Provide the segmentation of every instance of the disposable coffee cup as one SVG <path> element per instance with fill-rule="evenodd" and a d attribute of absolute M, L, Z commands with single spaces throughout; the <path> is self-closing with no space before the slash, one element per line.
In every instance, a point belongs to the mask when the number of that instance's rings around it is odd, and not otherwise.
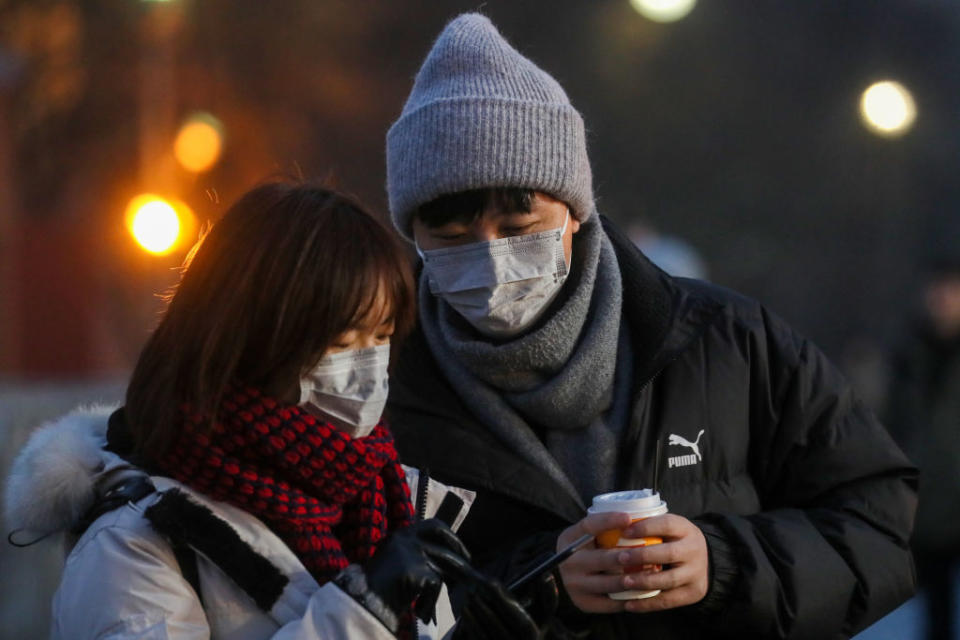
<path fill-rule="evenodd" d="M 659 493 L 650 489 L 634 490 L 602 494 L 594 497 L 592 504 L 588 510 L 588 514 L 611 512 L 623 512 L 629 515 L 632 523 L 651 517 L 668 513 L 667 503 L 660 499 Z M 626 549 L 663 543 L 660 537 L 624 538 L 620 529 L 612 529 L 600 533 L 596 538 L 597 546 L 605 549 L 622 548 Z M 629 590 L 607 594 L 611 598 L 617 600 L 627 600 L 648 598 L 659 594 L 660 590 L 643 591 Z M 662 571 L 662 565 L 657 564 L 641 565 L 622 568 L 617 573 L 635 573 L 645 571 Z"/>

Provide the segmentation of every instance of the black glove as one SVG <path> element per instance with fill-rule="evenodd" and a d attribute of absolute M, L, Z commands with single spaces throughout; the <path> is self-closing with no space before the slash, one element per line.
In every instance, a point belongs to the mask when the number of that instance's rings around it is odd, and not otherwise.
<path fill-rule="evenodd" d="M 364 569 L 369 590 L 376 594 L 398 616 L 415 604 L 415 614 L 425 621 L 432 617 L 436 601 L 442 585 L 442 572 L 436 563 L 469 563 L 469 553 L 462 543 L 444 523 L 435 519 L 428 519 L 396 532 L 391 535 L 382 543 Z"/>
<path fill-rule="evenodd" d="M 462 557 L 451 554 L 434 557 L 434 562 L 442 571 L 445 580 L 456 585 L 465 592 L 462 598 L 464 604 L 459 613 L 458 621 L 450 637 L 454 640 L 501 640 L 505 638 L 520 640 L 538 640 L 541 636 L 540 630 L 521 603 L 503 587 L 500 582 L 477 571 Z M 554 583 L 553 592 L 557 592 Z"/>
<path fill-rule="evenodd" d="M 518 640 L 538 640 L 541 636 L 540 630 L 523 606 L 497 581 L 491 580 L 484 583 L 477 583 L 466 597 L 466 601 L 452 635 L 453 640 L 496 640 L 507 638 Z"/>
<path fill-rule="evenodd" d="M 547 627 L 551 627 L 556 615 L 560 598 L 558 584 L 558 576 L 553 572 L 547 572 L 532 581 L 518 591 L 511 592 L 525 609 L 528 614 L 540 628 L 542 634 Z"/>

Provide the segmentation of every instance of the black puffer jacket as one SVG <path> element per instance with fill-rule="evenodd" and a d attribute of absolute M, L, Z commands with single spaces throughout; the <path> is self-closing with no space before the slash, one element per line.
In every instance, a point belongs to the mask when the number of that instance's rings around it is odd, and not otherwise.
<path fill-rule="evenodd" d="M 633 342 L 636 366 L 633 417 L 619 447 L 618 489 L 651 487 L 658 464 L 661 492 L 671 511 L 694 520 L 705 533 L 710 554 L 710 591 L 698 605 L 661 613 L 587 616 L 594 638 L 780 637 L 822 639 L 850 636 L 900 604 L 914 592 L 914 575 L 908 544 L 915 506 L 916 472 L 871 413 L 853 397 L 847 384 L 821 352 L 754 301 L 706 283 L 673 279 L 659 271 L 610 224 L 604 226 L 616 249 L 624 283 L 624 310 Z M 390 417 L 403 462 L 429 468 L 438 479 L 478 491 L 478 497 L 459 533 L 473 553 L 507 578 L 535 554 L 553 548 L 558 531 L 584 516 L 584 509 L 542 471 L 507 449 L 469 413 L 438 368 L 422 334 L 416 333 L 406 342 L 391 380 Z"/>

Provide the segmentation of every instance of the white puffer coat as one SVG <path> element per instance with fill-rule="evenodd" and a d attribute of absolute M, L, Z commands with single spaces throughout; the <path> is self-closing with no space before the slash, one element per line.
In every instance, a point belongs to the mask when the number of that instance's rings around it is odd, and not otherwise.
<path fill-rule="evenodd" d="M 394 637 L 373 615 L 331 582 L 321 588 L 290 549 L 259 519 L 236 507 L 209 499 L 168 478 L 151 477 L 157 492 L 108 512 L 98 518 L 73 542 L 53 604 L 52 638 L 77 639 L 178 639 L 209 638 L 293 640 L 297 639 L 390 638 Z M 74 412 L 35 431 L 15 461 L 5 490 L 6 522 L 25 536 L 72 530 L 98 497 L 140 472 L 118 456 L 103 450 L 110 407 L 96 407 Z M 288 580 L 268 610 L 262 610 L 236 582 L 201 552 L 196 552 L 201 598 L 182 573 L 170 543 L 144 516 L 145 511 L 171 489 L 178 489 L 234 529 L 248 552 L 265 558 Z M 429 480 L 426 515 L 433 515 L 448 490 L 457 494 L 465 503 L 452 525 L 458 527 L 473 500 L 472 491 L 449 488 Z M 420 625 L 420 638 L 441 637 L 454 623 L 445 589 L 437 606 L 437 625 Z M 405 468 L 413 496 L 418 482 L 417 470 Z"/>

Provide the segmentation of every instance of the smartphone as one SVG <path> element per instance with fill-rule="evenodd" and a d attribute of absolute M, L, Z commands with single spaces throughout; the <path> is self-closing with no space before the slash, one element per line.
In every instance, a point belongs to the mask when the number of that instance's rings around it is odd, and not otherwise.
<path fill-rule="evenodd" d="M 526 584 L 553 569 L 572 555 L 576 551 L 594 539 L 594 536 L 590 534 L 585 534 L 563 549 L 549 557 L 515 580 L 507 586 L 507 590 L 516 595 Z"/>

